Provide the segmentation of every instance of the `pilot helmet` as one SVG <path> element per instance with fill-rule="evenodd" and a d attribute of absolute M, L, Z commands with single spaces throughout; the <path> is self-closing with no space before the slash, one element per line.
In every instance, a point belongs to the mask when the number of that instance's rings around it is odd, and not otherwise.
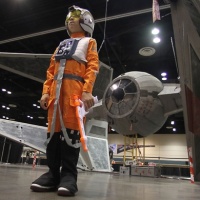
<path fill-rule="evenodd" d="M 68 22 L 70 18 L 70 17 L 79 18 L 79 22 L 82 29 L 86 32 L 86 36 L 91 37 L 92 37 L 92 36 L 94 29 L 94 20 L 92 15 L 88 10 L 80 8 L 80 7 L 74 5 L 68 8 L 69 12 L 66 17 L 65 24 L 65 25 L 67 29 L 67 31 L 70 37 L 70 32 L 68 28 Z"/>

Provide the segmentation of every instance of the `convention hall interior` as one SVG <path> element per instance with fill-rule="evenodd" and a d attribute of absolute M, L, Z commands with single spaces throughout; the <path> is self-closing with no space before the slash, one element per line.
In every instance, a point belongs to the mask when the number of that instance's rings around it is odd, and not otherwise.
<path fill-rule="evenodd" d="M 200 110 L 200 0 L 194 0 L 95 0 L 56 0 L 9 0 L 0 2 L 0 144 L 0 200 L 29 199 L 34 200 L 49 199 L 64 199 L 55 192 L 36 193 L 30 190 L 30 186 L 33 181 L 47 170 L 46 149 L 45 145 L 47 124 L 47 111 L 40 107 L 43 84 L 46 78 L 46 71 L 49 66 L 51 56 L 61 41 L 69 38 L 64 22 L 70 6 L 75 5 L 89 10 L 94 17 L 95 25 L 92 37 L 96 40 L 99 59 L 99 70 L 93 90 L 93 96 L 97 96 L 98 101 L 86 116 L 85 131 L 87 138 L 88 151 L 81 150 L 77 167 L 78 171 L 78 192 L 73 198 L 77 200 L 92 199 L 141 199 L 146 200 L 158 198 L 164 200 L 170 199 L 174 200 L 183 199 L 188 200 L 200 198 L 200 126 L 199 122 Z"/>

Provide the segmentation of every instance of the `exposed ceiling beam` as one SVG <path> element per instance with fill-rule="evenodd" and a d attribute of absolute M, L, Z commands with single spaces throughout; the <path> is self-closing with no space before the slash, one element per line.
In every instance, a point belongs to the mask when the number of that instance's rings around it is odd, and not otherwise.
<path fill-rule="evenodd" d="M 28 58 L 51 58 L 52 55 L 50 54 L 42 54 L 26 53 L 18 53 L 4 52 L 0 52 L 0 57 L 5 57 L 3 58 L 8 57 L 14 57 L 21 58 L 19 57 Z"/>
<path fill-rule="evenodd" d="M 0 44 L 3 44 L 12 42 L 21 40 L 30 38 L 39 36 L 44 35 L 61 31 L 65 30 L 67 29 L 63 26 L 61 27 L 60 27 L 44 31 L 39 32 L 26 35 L 12 38 L 0 41 Z M 144 9 L 136 11 L 125 13 L 108 17 L 106 19 L 108 21 L 119 19 L 127 17 L 134 16 L 147 13 L 152 12 L 152 8 L 147 8 L 149 9 Z M 160 10 L 170 9 L 170 4 L 168 5 L 160 6 Z M 96 20 L 95 19 L 95 23 L 105 22 L 103 21 L 105 21 L 105 18 L 101 18 Z"/>

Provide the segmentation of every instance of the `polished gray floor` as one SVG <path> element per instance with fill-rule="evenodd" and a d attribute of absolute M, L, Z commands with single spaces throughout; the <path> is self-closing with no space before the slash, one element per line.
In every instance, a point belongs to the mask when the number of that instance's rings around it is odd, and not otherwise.
<path fill-rule="evenodd" d="M 39 193 L 33 192 L 29 189 L 31 182 L 43 173 L 48 169 L 45 167 L 37 166 L 33 170 L 31 166 L 4 164 L 0 164 L 0 200 L 59 200 L 63 199 L 68 198 L 76 200 L 122 200 L 120 199 L 129 200 L 190 200 L 200 200 L 200 185 L 196 183 L 192 184 L 189 180 L 183 180 L 163 178 L 159 178 L 141 177 L 120 175 L 116 173 L 106 173 L 84 172 L 79 172 L 78 184 L 79 190 L 75 197 L 63 197 L 57 196 L 57 192 L 43 193 Z"/>

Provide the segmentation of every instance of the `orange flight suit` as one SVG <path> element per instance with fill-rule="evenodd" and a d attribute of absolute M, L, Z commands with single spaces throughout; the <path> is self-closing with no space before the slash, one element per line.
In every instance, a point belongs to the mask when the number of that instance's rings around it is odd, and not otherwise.
<path fill-rule="evenodd" d="M 92 37 L 89 41 L 89 43 L 86 57 L 87 63 L 82 63 L 75 61 L 77 60 L 71 59 L 67 60 L 66 63 L 64 73 L 69 74 L 73 74 L 79 76 L 83 78 L 85 82 L 83 83 L 79 81 L 70 79 L 62 79 L 62 85 L 60 91 L 59 104 L 61 109 L 62 115 L 63 120 L 65 127 L 74 130 L 79 130 L 78 123 L 76 116 L 75 107 L 70 105 L 70 99 L 74 94 L 79 96 L 81 99 L 82 92 L 84 91 L 92 93 L 94 82 L 95 82 L 97 73 L 99 69 L 99 62 L 97 50 L 96 39 L 95 41 Z M 52 119 L 53 115 L 54 106 L 54 102 L 56 97 L 56 84 L 57 80 L 54 80 L 54 75 L 58 73 L 58 69 L 61 62 L 55 61 L 55 52 L 51 59 L 50 65 L 47 71 L 47 78 L 43 86 L 43 90 L 42 94 L 49 94 L 50 96 L 48 104 L 48 132 L 50 132 Z M 61 128 L 60 121 L 58 113 L 58 108 L 57 113 L 56 119 L 55 128 L 54 132 L 60 132 Z M 70 38 L 80 38 L 85 37 L 84 33 L 73 33 Z"/>

